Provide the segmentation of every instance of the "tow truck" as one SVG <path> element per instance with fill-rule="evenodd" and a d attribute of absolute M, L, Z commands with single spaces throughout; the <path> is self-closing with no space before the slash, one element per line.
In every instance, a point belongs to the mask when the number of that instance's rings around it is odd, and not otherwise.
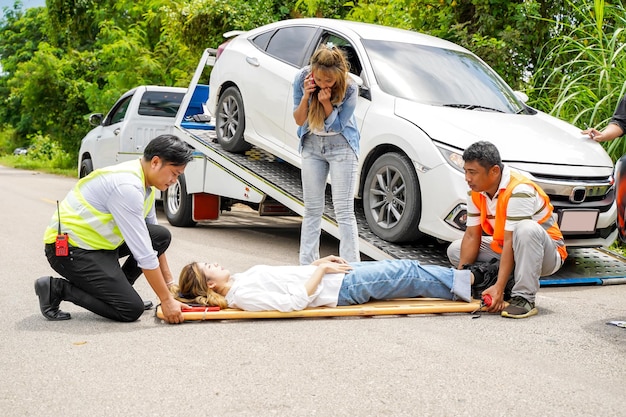
<path fill-rule="evenodd" d="M 255 146 L 244 154 L 233 153 L 223 150 L 217 142 L 215 128 L 203 107 L 208 98 L 209 86 L 199 83 L 206 67 L 214 64 L 216 49 L 205 50 L 181 104 L 175 122 L 179 136 L 196 149 L 196 156 L 180 180 L 166 191 L 163 199 L 166 215 L 171 224 L 182 226 L 189 226 L 201 221 L 218 220 L 221 210 L 227 210 L 235 202 L 241 202 L 258 208 L 260 215 L 294 214 L 302 216 L 304 212 L 300 170 L 292 165 Z M 626 283 L 626 258 L 604 248 L 569 248 L 569 256 L 563 268 L 556 274 L 541 279 L 541 286 L 577 285 L 601 285 Z M 369 229 L 359 199 L 355 204 L 359 235 L 359 246 L 362 253 L 375 260 L 400 258 L 417 260 L 424 263 L 450 266 L 445 252 L 448 243 L 426 238 L 408 243 L 392 243 L 379 238 Z M 329 189 L 327 189 L 325 210 L 322 221 L 322 229 L 334 237 L 339 236 Z"/>

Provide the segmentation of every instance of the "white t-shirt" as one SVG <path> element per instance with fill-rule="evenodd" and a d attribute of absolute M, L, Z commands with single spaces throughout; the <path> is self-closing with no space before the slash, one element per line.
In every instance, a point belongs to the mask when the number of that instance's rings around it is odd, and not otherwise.
<path fill-rule="evenodd" d="M 313 295 L 308 296 L 305 288 L 305 284 L 313 274 L 317 267 L 312 265 L 300 266 L 277 266 L 257 265 L 242 273 L 234 274 L 231 278 L 233 283 L 226 297 L 229 307 L 249 311 L 266 311 L 277 310 L 282 312 L 297 311 L 310 307 L 318 307 L 322 306 L 333 307 L 337 306 L 339 292 L 344 277 L 344 273 L 326 274 Z"/>

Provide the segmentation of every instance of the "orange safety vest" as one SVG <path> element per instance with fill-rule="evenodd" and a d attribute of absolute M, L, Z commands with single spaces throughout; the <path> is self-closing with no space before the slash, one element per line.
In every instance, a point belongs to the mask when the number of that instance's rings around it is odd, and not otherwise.
<path fill-rule="evenodd" d="M 549 198 L 543 190 L 527 178 L 515 172 L 511 172 L 511 178 L 509 183 L 505 190 L 499 194 L 496 206 L 495 224 L 495 228 L 491 226 L 487 218 L 487 203 L 486 198 L 482 193 L 471 191 L 471 197 L 473 202 L 480 210 L 480 218 L 482 230 L 493 237 L 491 248 L 497 253 L 501 253 L 504 241 L 504 229 L 506 218 L 506 209 L 510 198 L 515 187 L 520 184 L 528 184 L 533 186 L 545 202 L 548 212 L 538 223 L 542 224 L 552 218 L 553 208 Z M 553 240 L 557 242 L 557 249 L 563 261 L 568 257 L 562 234 L 556 222 L 555 222 L 546 229 L 548 234 Z"/>

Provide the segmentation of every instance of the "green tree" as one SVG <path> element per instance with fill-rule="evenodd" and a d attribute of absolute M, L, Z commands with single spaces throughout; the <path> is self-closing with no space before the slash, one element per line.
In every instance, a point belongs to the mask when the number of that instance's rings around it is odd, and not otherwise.
<path fill-rule="evenodd" d="M 142 84 L 187 86 L 198 59 L 181 41 L 180 37 L 173 37 L 165 31 L 163 22 L 167 17 L 164 6 L 172 3 L 164 0 L 124 1 L 86 1 L 60 2 L 53 0 L 48 2 L 50 9 L 29 9 L 26 13 L 16 12 L 0 23 L 0 61 L 7 70 L 0 76 L 0 91 L 4 105 L 0 113 L 0 124 L 9 123 L 22 137 L 35 132 L 40 132 L 61 146 L 63 150 L 75 155 L 81 138 L 89 128 L 85 117 L 92 112 L 106 112 L 121 93 Z"/>
<path fill-rule="evenodd" d="M 18 94 L 14 94 L 8 84 L 8 80 L 12 78 L 17 70 L 19 65 L 30 61 L 34 56 L 38 48 L 39 43 L 46 40 L 45 28 L 46 24 L 46 17 L 43 9 L 35 8 L 23 12 L 20 7 L 20 3 L 18 1 L 13 9 L 4 9 L 4 17 L 0 22 L 0 65 L 2 69 L 0 76 L 0 126 L 9 125 L 15 128 L 12 134 L 23 138 L 37 130 L 32 128 L 29 115 L 22 115 L 22 97 Z M 19 145 L 25 144 L 23 141 L 18 141 Z"/>
<path fill-rule="evenodd" d="M 286 6 L 273 0 L 258 0 L 254 1 L 242 0 L 193 0 L 176 2 L 164 8 L 167 18 L 164 22 L 164 31 L 168 38 L 176 40 L 187 47 L 198 58 L 206 48 L 216 48 L 225 41 L 224 33 L 235 30 L 249 30 L 288 17 L 290 9 Z"/>

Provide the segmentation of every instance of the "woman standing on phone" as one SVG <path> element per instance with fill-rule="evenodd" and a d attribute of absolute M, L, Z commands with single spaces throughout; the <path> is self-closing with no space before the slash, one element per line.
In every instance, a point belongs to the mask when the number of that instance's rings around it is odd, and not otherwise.
<path fill-rule="evenodd" d="M 354 114 L 358 93 L 358 88 L 348 75 L 348 63 L 342 51 L 337 47 L 330 45 L 322 45 L 312 56 L 310 65 L 299 71 L 293 83 L 294 95 L 294 118 L 298 126 L 299 148 L 302 158 L 302 181 L 305 209 L 301 232 L 299 260 L 301 265 L 308 265 L 318 259 L 322 217 L 324 209 L 326 181 L 330 172 L 332 188 L 332 197 L 336 220 L 338 225 L 340 245 L 339 256 L 349 262 L 359 261 L 358 232 L 354 210 L 354 195 L 357 172 L 357 160 L 359 152 L 359 135 Z"/>

